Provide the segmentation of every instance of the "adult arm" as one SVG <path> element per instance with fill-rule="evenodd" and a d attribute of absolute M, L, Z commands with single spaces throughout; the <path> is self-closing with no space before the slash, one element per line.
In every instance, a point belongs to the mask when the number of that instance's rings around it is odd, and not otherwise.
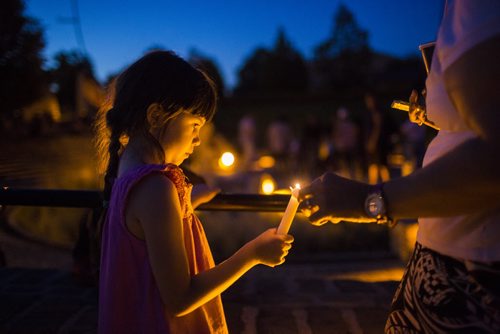
<path fill-rule="evenodd" d="M 452 103 L 477 137 L 466 141 L 438 159 L 408 176 L 394 179 L 385 184 L 384 189 L 390 215 L 394 218 L 437 217 L 463 215 L 499 206 L 500 200 L 500 112 L 496 99 L 500 88 L 500 67 L 497 63 L 500 58 L 500 35 L 484 41 L 465 53 L 449 66 L 445 72 L 445 84 Z M 371 188 L 366 184 L 346 179 L 328 172 L 300 191 L 300 199 L 311 198 L 303 203 L 311 205 L 312 213 L 309 218 L 312 224 L 320 225 L 328 221 L 337 222 L 343 220 L 362 222 L 368 221 L 364 212 L 364 200 Z"/>

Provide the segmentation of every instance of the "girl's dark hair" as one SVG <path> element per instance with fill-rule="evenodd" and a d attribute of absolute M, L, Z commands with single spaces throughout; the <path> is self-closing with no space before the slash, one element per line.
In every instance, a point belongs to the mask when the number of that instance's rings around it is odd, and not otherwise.
<path fill-rule="evenodd" d="M 96 140 L 101 173 L 105 168 L 104 201 L 109 200 L 110 193 L 113 179 L 117 176 L 119 156 L 130 135 L 141 133 L 151 140 L 153 147 L 162 152 L 161 146 L 149 133 L 149 127 L 154 126 L 161 126 L 165 124 L 183 110 L 204 118 L 208 121 L 212 119 L 216 109 L 217 99 L 217 93 L 213 81 L 202 71 L 194 67 L 171 51 L 154 51 L 145 55 L 130 66 L 119 75 L 110 86 L 107 102 L 100 108 L 96 122 Z M 147 110 L 149 106 L 156 103 L 162 107 L 163 113 L 157 117 L 158 124 L 149 124 L 147 117 Z"/>
<path fill-rule="evenodd" d="M 108 89 L 107 98 L 99 110 L 94 126 L 96 134 L 95 139 L 99 164 L 99 171 L 104 174 L 103 208 L 98 221 L 94 220 L 90 229 L 95 247 L 100 248 L 100 234 L 110 198 L 113 182 L 117 175 L 120 155 L 129 138 L 133 134 L 142 134 L 151 141 L 152 146 L 158 150 L 159 156 L 163 157 L 163 150 L 158 142 L 149 132 L 150 126 L 162 126 L 182 111 L 186 111 L 198 116 L 204 117 L 207 121 L 211 120 L 216 110 L 217 96 L 215 85 L 211 79 L 202 71 L 194 67 L 171 51 L 158 50 L 146 54 L 123 71 L 112 83 Z M 154 117 L 156 124 L 149 124 L 147 110 L 153 103 L 161 106 L 162 113 Z M 98 269 L 99 249 L 94 249 L 93 262 L 92 266 Z"/>

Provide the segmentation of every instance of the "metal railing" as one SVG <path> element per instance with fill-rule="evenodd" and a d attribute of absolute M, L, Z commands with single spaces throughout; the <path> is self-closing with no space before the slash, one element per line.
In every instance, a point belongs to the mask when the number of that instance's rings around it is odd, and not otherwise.
<path fill-rule="evenodd" d="M 99 208 L 102 204 L 102 199 L 101 192 L 96 190 L 71 190 L 49 189 L 18 189 L 5 187 L 0 189 L 0 205 L 5 206 L 9 205 L 22 206 L 68 207 L 81 208 Z M 249 194 L 237 194 L 223 193 L 215 196 L 210 202 L 200 205 L 196 210 L 217 211 L 246 211 L 277 212 L 284 211 L 291 195 L 277 194 L 271 195 Z"/>

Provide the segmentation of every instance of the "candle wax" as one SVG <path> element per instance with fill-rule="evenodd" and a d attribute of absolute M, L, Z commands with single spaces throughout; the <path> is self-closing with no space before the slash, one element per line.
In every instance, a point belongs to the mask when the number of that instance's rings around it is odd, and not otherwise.
<path fill-rule="evenodd" d="M 290 198 L 289 202 L 277 230 L 277 234 L 287 234 L 291 226 L 292 222 L 297 210 L 299 205 L 298 198 L 300 187 L 292 188 L 292 194 Z"/>

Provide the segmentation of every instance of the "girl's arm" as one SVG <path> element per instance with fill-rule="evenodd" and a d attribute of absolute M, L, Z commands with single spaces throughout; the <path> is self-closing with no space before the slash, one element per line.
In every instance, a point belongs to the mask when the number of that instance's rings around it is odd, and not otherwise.
<path fill-rule="evenodd" d="M 246 244 L 228 259 L 211 269 L 194 276 L 191 281 L 191 287 L 188 297 L 184 306 L 185 310 L 181 315 L 186 314 L 192 311 L 220 294 L 228 288 L 245 273 L 254 266 L 258 264 L 264 264 L 271 267 L 284 263 L 293 239 L 290 235 L 280 235 L 276 234 L 276 229 L 272 228 L 267 230 L 255 239 Z"/>
<path fill-rule="evenodd" d="M 272 266 L 283 263 L 293 238 L 286 236 L 277 235 L 273 230 L 266 231 L 259 237 L 248 243 L 227 260 L 210 270 L 191 277 L 184 245 L 182 217 L 180 204 L 175 186 L 170 180 L 159 174 L 153 174 L 142 180 L 132 192 L 129 199 L 130 209 L 133 214 L 140 223 L 148 251 L 152 269 L 155 278 L 164 304 L 168 312 L 175 316 L 186 315 L 215 297 L 225 290 L 247 271 L 257 264 L 262 263 Z"/>

